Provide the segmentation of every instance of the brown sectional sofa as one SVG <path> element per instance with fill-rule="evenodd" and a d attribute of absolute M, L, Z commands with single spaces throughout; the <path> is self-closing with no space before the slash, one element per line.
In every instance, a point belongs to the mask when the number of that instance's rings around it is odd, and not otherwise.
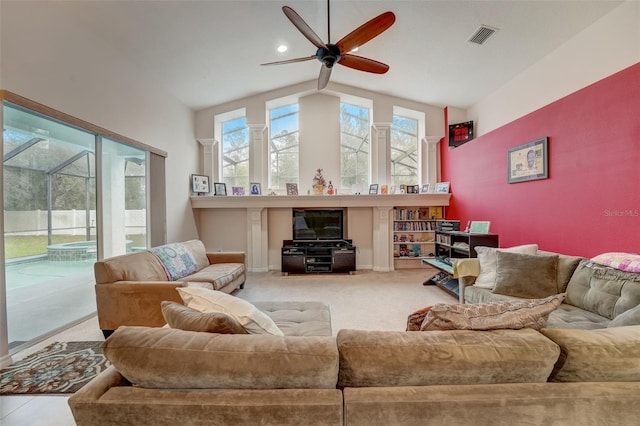
<path fill-rule="evenodd" d="M 341 330 L 334 336 L 223 335 L 152 327 L 121 327 L 104 343 L 103 350 L 114 364 L 71 397 L 69 403 L 78 426 L 155 424 L 160 425 L 307 425 L 509 425 L 636 425 L 640 411 L 640 325 L 596 330 L 544 329 L 538 332 L 531 329 L 480 331 L 469 330 L 417 332 Z M 295 304 L 281 310 L 296 312 Z M 308 312 L 298 318 L 311 318 Z"/>
<path fill-rule="evenodd" d="M 245 256 L 244 252 L 207 252 L 202 242 L 197 239 L 180 243 L 170 244 L 139 252 L 114 257 L 98 261 L 94 264 L 96 298 L 98 319 L 100 327 L 106 336 L 121 326 L 163 326 L 165 322 L 160 307 L 163 300 L 182 302 L 176 287 L 188 285 L 200 285 L 228 293 L 243 287 L 246 277 Z M 170 271 L 157 254 L 164 251 L 173 254 L 177 253 L 188 260 L 193 271 L 172 280 L 180 271 Z"/>
<path fill-rule="evenodd" d="M 567 304 L 566 314 L 539 331 L 531 329 L 478 331 L 464 330 L 419 332 L 342 330 L 332 337 L 329 307 L 319 302 L 263 302 L 254 304 L 274 321 L 284 335 L 225 335 L 157 327 L 121 327 L 105 341 L 102 349 L 113 365 L 68 399 L 77 425 L 255 425 L 474 425 L 485 426 L 538 425 L 636 425 L 640 416 L 640 325 L 614 326 L 620 317 L 633 310 L 637 280 L 625 279 L 620 288 L 608 274 L 594 273 L 584 259 L 562 258 L 556 275 L 558 292 L 566 291 L 568 301 L 582 298 L 586 306 L 607 306 L 617 315 L 597 323 L 601 327 L 584 327 L 585 308 Z M 471 282 L 461 279 L 466 298 L 474 293 Z M 614 297 L 617 288 L 622 296 Z"/>
<path fill-rule="evenodd" d="M 640 274 L 621 271 L 593 263 L 589 259 L 544 251 L 538 251 L 542 255 L 558 255 L 557 268 L 555 272 L 556 289 L 545 296 L 553 294 L 566 293 L 566 297 L 558 309 L 551 313 L 547 322 L 547 328 L 600 329 L 610 326 L 629 325 L 640 325 Z M 474 285 L 477 274 L 459 277 L 460 299 L 466 303 L 482 303 L 518 300 L 523 298 L 502 294 L 487 288 L 480 288 Z M 480 271 L 480 263 L 477 258 L 456 260 L 458 269 L 466 271 Z"/>

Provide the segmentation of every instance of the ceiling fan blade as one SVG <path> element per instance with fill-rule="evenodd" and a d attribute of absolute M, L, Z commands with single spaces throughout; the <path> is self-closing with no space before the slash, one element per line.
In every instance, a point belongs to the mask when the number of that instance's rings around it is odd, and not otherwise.
<path fill-rule="evenodd" d="M 380 34 L 390 27 L 395 21 L 395 16 L 392 12 L 388 11 L 370 20 L 351 32 L 336 43 L 341 52 L 346 53 L 354 49 L 363 45 L 367 42 Z"/>
<path fill-rule="evenodd" d="M 300 32 L 313 44 L 318 48 L 327 48 L 325 43 L 322 40 L 311 28 L 293 9 L 287 6 L 283 6 L 282 10 L 287 17 Z"/>
<path fill-rule="evenodd" d="M 338 62 L 339 64 L 355 69 L 367 72 L 379 74 L 384 74 L 389 70 L 389 66 L 381 62 L 377 61 L 367 58 L 355 55 L 349 54 L 344 54 Z"/>
<path fill-rule="evenodd" d="M 318 59 L 316 55 L 310 55 L 312 56 L 296 58 L 287 60 L 265 63 L 259 64 L 265 66 L 274 65 L 278 65 L 292 63 L 301 62 L 310 60 L 314 59 Z"/>
<path fill-rule="evenodd" d="M 324 89 L 327 85 L 329 81 L 332 69 L 322 64 L 318 80 L 318 90 L 320 90 Z"/>

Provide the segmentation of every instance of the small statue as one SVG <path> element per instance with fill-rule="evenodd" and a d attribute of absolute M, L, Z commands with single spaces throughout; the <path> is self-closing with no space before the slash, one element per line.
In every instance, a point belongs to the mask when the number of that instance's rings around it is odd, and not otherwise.
<path fill-rule="evenodd" d="M 329 183 L 327 191 L 327 195 L 333 195 L 334 193 L 334 189 L 331 181 L 329 181 Z"/>

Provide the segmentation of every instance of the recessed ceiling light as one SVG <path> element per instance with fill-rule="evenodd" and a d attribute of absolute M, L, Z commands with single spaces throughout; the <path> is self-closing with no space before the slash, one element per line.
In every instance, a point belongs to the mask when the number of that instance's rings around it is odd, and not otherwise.
<path fill-rule="evenodd" d="M 277 51 L 281 53 L 286 52 L 288 49 L 289 48 L 285 45 L 280 45 L 279 47 L 278 45 Z"/>
<path fill-rule="evenodd" d="M 349 52 L 357 52 L 359 49 L 359 47 L 355 47 Z"/>

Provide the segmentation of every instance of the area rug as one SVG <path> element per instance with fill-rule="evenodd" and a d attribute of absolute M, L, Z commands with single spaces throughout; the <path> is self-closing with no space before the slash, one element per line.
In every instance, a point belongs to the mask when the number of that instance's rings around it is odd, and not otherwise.
<path fill-rule="evenodd" d="M 56 342 L 0 371 L 0 395 L 23 394 L 69 394 L 75 392 L 110 365 L 100 350 L 101 341 L 90 341 L 86 342 Z"/>

